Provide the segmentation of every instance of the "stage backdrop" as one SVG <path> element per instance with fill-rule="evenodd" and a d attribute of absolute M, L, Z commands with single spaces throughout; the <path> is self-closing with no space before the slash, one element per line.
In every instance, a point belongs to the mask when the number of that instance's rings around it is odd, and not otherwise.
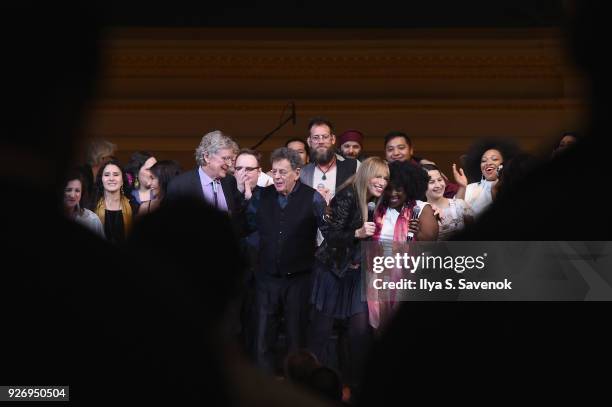
<path fill-rule="evenodd" d="M 481 136 L 515 137 L 525 150 L 549 149 L 552 140 L 562 131 L 582 128 L 586 107 L 582 99 L 584 85 L 566 54 L 560 32 L 553 29 L 393 29 L 240 29 L 128 28 L 109 31 L 105 46 L 106 64 L 99 98 L 93 109 L 87 135 L 105 138 L 119 145 L 118 157 L 125 160 L 132 151 L 140 149 L 151 151 L 160 157 L 178 159 L 186 169 L 194 165 L 193 152 L 203 134 L 215 129 L 226 131 L 243 147 L 250 147 L 277 125 L 287 102 L 294 101 L 297 109 L 297 124 L 287 125 L 260 148 L 265 155 L 291 137 L 305 137 L 308 120 L 317 114 L 329 119 L 336 125 L 336 135 L 351 127 L 366 133 L 365 148 L 369 154 L 382 154 L 384 134 L 392 130 L 404 131 L 414 139 L 416 154 L 438 162 L 446 172 L 472 141 Z"/>

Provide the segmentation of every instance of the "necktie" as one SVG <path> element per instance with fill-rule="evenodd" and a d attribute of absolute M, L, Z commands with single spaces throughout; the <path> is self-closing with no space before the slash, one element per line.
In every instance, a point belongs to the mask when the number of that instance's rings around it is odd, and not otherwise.
<path fill-rule="evenodd" d="M 213 190 L 214 204 L 215 208 L 218 208 L 218 197 L 217 193 L 218 189 L 218 185 L 219 181 L 216 179 L 215 179 L 212 184 Z"/>

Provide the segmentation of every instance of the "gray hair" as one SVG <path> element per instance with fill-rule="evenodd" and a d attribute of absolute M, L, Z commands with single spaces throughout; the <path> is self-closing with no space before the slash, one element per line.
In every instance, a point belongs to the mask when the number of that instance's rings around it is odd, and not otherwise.
<path fill-rule="evenodd" d="M 97 138 L 90 141 L 87 151 L 87 163 L 92 166 L 96 165 L 100 163 L 102 157 L 107 156 L 113 156 L 117 148 L 117 145 L 106 140 Z"/>
<path fill-rule="evenodd" d="M 236 143 L 229 137 L 218 130 L 214 131 L 210 132 L 203 136 L 199 145 L 195 151 L 195 158 L 198 166 L 205 166 L 206 164 L 204 159 L 204 155 L 212 155 L 223 149 L 229 149 L 235 152 Z"/>
<path fill-rule="evenodd" d="M 275 162 L 285 159 L 288 160 L 291 166 L 292 170 L 296 170 L 297 168 L 301 168 L 303 164 L 300 155 L 294 150 L 290 149 L 286 147 L 281 147 L 273 151 L 270 158 L 272 164 Z"/>

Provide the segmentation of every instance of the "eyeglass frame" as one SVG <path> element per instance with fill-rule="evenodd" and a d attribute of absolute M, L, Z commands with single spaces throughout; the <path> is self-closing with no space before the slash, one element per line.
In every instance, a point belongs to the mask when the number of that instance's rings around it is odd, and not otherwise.
<path fill-rule="evenodd" d="M 235 171 L 237 172 L 243 170 L 241 169 L 245 169 L 246 172 L 250 172 L 262 168 L 259 166 L 255 167 L 237 166 L 239 167 L 235 167 Z"/>
<path fill-rule="evenodd" d="M 332 139 L 333 135 L 334 134 L 325 134 L 323 135 L 310 135 L 309 137 L 315 142 L 324 141 L 328 141 Z"/>

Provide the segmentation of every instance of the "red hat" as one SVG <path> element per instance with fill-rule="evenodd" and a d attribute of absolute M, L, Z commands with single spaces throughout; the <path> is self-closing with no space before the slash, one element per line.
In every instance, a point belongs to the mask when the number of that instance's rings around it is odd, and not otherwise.
<path fill-rule="evenodd" d="M 341 145 L 348 141 L 353 141 L 359 143 L 361 146 L 364 135 L 360 131 L 356 130 L 348 130 L 344 132 L 343 132 L 339 138 L 339 145 Z"/>

